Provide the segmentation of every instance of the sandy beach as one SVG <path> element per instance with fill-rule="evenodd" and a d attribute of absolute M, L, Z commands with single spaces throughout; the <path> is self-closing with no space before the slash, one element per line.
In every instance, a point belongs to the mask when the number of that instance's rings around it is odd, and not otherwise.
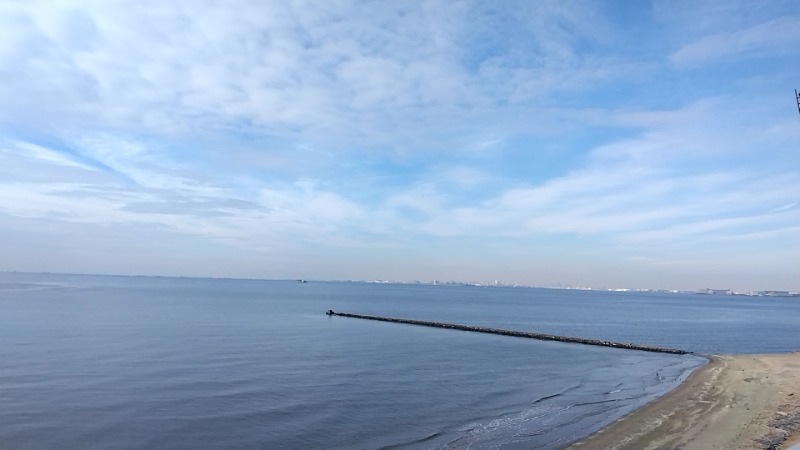
<path fill-rule="evenodd" d="M 765 355 L 738 355 L 712 356 L 710 363 L 698 369 L 680 386 L 668 394 L 630 414 L 584 440 L 572 445 L 570 449 L 732 449 L 787 449 L 800 443 L 800 353 Z"/>

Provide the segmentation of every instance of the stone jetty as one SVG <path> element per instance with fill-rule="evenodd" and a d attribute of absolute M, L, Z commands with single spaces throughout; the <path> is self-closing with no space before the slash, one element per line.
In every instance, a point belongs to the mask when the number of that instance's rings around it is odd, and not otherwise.
<path fill-rule="evenodd" d="M 336 316 L 379 321 L 448 329 L 508 336 L 542 340 L 582 344 L 652 352 L 676 354 L 681 355 L 694 353 L 687 351 L 663 347 L 609 341 L 529 332 L 507 330 L 488 327 L 466 325 L 408 319 L 386 317 L 347 313 L 339 313 L 329 310 L 326 314 L 330 316 Z"/>

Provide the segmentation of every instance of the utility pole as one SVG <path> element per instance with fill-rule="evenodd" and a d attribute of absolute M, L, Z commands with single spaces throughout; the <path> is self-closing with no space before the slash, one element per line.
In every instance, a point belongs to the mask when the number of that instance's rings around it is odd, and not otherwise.
<path fill-rule="evenodd" d="M 799 114 L 800 112 L 800 94 L 795 88 L 795 94 L 797 102 L 798 110 Z"/>

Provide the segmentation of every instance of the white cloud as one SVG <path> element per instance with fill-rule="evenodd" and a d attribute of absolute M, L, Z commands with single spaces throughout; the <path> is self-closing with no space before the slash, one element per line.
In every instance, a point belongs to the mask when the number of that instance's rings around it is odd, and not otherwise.
<path fill-rule="evenodd" d="M 447 205 L 446 196 L 441 193 L 439 189 L 434 183 L 424 182 L 416 185 L 410 188 L 392 195 L 387 199 L 386 203 L 389 209 L 394 210 L 409 208 L 415 211 L 429 216 L 439 214 L 447 209 Z"/>
<path fill-rule="evenodd" d="M 756 161 L 748 167 L 743 167 L 739 159 L 753 157 L 752 145 L 774 139 L 772 130 L 753 124 L 751 128 L 728 131 L 725 126 L 737 112 L 725 111 L 723 102 L 701 102 L 676 111 L 643 114 L 621 113 L 609 120 L 634 121 L 645 128 L 640 137 L 621 140 L 596 148 L 584 161 L 586 166 L 539 184 L 517 186 L 467 206 L 447 208 L 448 202 L 440 199 L 434 206 L 441 209 L 429 213 L 429 220 L 419 226 L 425 232 L 442 237 L 492 236 L 496 238 L 539 239 L 549 236 L 592 236 L 601 240 L 626 244 L 661 246 L 666 243 L 704 241 L 710 234 L 719 239 L 749 236 L 754 239 L 767 238 L 800 218 L 791 208 L 800 190 L 800 177 L 789 171 L 775 169 L 775 161 L 785 160 L 782 152 L 762 154 L 764 159 Z M 422 192 L 413 197 L 424 203 L 430 196 Z M 772 210 L 764 205 L 787 205 Z"/>
<path fill-rule="evenodd" d="M 337 194 L 317 189 L 314 183 L 309 180 L 301 180 L 293 188 L 280 190 L 274 189 L 263 189 L 260 193 L 260 203 L 270 211 L 269 215 L 275 217 L 277 221 L 304 224 L 312 224 L 321 228 L 325 228 L 343 223 L 358 223 L 363 217 L 363 212 L 361 207 Z"/>

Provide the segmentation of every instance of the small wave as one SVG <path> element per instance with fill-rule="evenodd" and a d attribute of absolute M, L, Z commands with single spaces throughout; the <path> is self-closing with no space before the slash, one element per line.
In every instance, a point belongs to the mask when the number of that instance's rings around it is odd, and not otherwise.
<path fill-rule="evenodd" d="M 442 436 L 442 433 L 436 432 L 425 437 L 417 439 L 402 443 L 379 447 L 381 449 L 386 449 L 384 450 L 393 449 L 398 449 L 412 447 L 417 447 L 421 445 L 434 440 Z"/>
<path fill-rule="evenodd" d="M 580 383 L 575 385 L 570 386 L 556 393 L 549 395 L 544 396 L 537 399 L 530 404 L 534 405 L 550 399 L 556 398 L 576 389 L 577 389 L 583 386 Z"/>
<path fill-rule="evenodd" d="M 61 287 L 57 285 L 52 284 L 14 283 L 0 283 L 0 291 L 11 292 L 39 291 L 46 290 L 57 289 Z"/>
<path fill-rule="evenodd" d="M 608 399 L 606 400 L 602 400 L 576 403 L 575 406 L 584 406 L 599 405 L 603 404 L 619 402 L 620 401 L 627 400 L 629 399 Z"/>

